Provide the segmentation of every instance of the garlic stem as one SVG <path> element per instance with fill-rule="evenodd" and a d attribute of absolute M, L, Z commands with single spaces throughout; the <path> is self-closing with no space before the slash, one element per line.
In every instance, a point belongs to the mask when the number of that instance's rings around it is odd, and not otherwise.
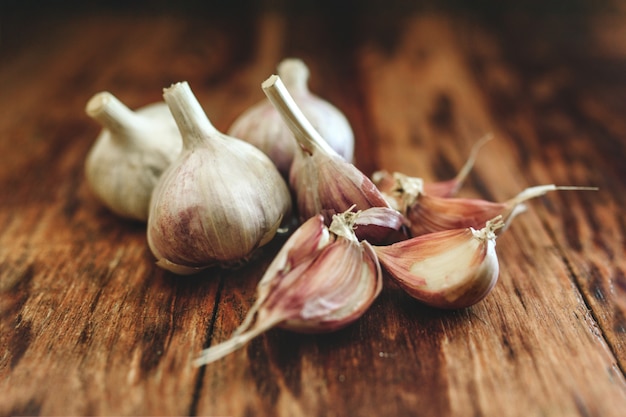
<path fill-rule="evenodd" d="M 496 231 L 504 227 L 505 223 L 502 215 L 499 215 L 494 218 L 487 221 L 485 227 L 479 230 L 471 229 L 473 236 L 477 239 L 484 242 L 488 240 L 492 240 L 496 238 Z"/>
<path fill-rule="evenodd" d="M 164 89 L 163 97 L 169 107 L 171 112 L 182 135 L 184 149 L 189 150 L 194 148 L 200 144 L 206 144 L 206 138 L 211 137 L 219 137 L 221 135 L 210 121 L 199 102 L 193 93 L 187 82 L 177 82 L 170 87 Z"/>
<path fill-rule="evenodd" d="M 197 358 L 192 363 L 197 367 L 206 365 L 220 359 L 229 354 L 243 347 L 254 338 L 278 324 L 284 318 L 278 317 L 272 320 L 256 321 L 254 325 L 246 331 L 237 333 L 237 332 L 229 339 L 223 342 L 203 350 Z"/>
<path fill-rule="evenodd" d="M 272 75 L 262 83 L 262 88 L 269 100 L 279 112 L 281 116 L 292 132 L 298 142 L 307 152 L 312 153 L 320 151 L 329 155 L 335 155 L 339 156 L 318 133 L 297 105 L 281 79 L 279 75 Z"/>
<path fill-rule="evenodd" d="M 357 206 L 353 204 L 349 209 L 342 213 L 338 214 L 334 214 L 332 217 L 332 221 L 329 227 L 329 230 L 336 235 L 358 244 L 359 242 L 355 234 L 354 229 L 355 223 L 357 218 L 361 211 L 355 212 L 351 211 Z"/>
<path fill-rule="evenodd" d="M 112 138 L 127 138 L 128 136 L 122 134 L 130 129 L 141 120 L 134 112 L 112 94 L 108 92 L 101 92 L 94 95 L 87 103 L 85 110 L 88 115 L 99 122 L 102 126 L 113 133 Z"/>
<path fill-rule="evenodd" d="M 501 229 L 501 231 L 505 230 L 514 217 L 522 211 L 524 211 L 524 207 L 523 203 L 528 200 L 544 195 L 548 192 L 560 190 L 584 190 L 595 191 L 599 189 L 596 187 L 574 186 L 557 186 L 553 184 L 548 184 L 546 185 L 540 185 L 527 188 L 511 199 L 506 202 L 506 206 L 508 206 L 508 210 L 504 214 L 505 227 Z"/>
<path fill-rule="evenodd" d="M 476 159 L 480 150 L 484 144 L 490 141 L 494 137 L 492 133 L 488 133 L 481 138 L 472 148 L 469 156 L 467 160 L 464 165 L 454 178 L 454 180 L 457 184 L 457 189 L 463 183 L 474 165 Z M 452 191 L 454 194 L 457 190 L 456 189 Z"/>
<path fill-rule="evenodd" d="M 293 94 L 305 94 L 309 93 L 308 84 L 309 74 L 309 70 L 302 60 L 294 58 L 284 60 L 278 65 L 277 72 L 278 70 L 278 75 L 283 81 L 289 91 Z"/>
<path fill-rule="evenodd" d="M 541 196 L 551 191 L 564 190 L 588 190 L 595 191 L 599 189 L 596 187 L 566 186 L 557 186 L 553 184 L 549 184 L 545 185 L 542 185 L 530 187 L 524 190 L 517 195 L 511 199 L 506 202 L 511 207 L 517 206 L 527 200 Z"/>

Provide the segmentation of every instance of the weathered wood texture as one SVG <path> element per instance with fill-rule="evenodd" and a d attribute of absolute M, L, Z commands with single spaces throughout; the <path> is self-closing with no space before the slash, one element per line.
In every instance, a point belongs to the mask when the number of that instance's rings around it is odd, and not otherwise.
<path fill-rule="evenodd" d="M 408 12 L 245 14 L 242 19 L 160 15 L 84 15 L 34 20 L 28 26 L 12 23 L 0 54 L 0 415 L 41 415 L 438 416 L 621 416 L 626 408 L 626 226 L 623 209 L 626 204 L 626 16 L 622 11 L 545 14 L 503 13 L 480 15 L 431 10 Z M 481 303 L 461 311 L 440 311 L 419 305 L 386 279 L 384 292 L 364 317 L 352 326 L 330 335 L 301 335 L 275 329 L 217 363 L 196 370 L 190 362 L 200 349 L 228 338 L 254 300 L 255 285 L 280 244 L 270 245 L 263 257 L 236 271 L 211 269 L 192 277 L 176 277 L 157 268 L 146 244 L 144 226 L 117 219 L 96 201 L 84 181 L 83 162 L 99 128 L 84 115 L 83 107 L 93 93 L 108 89 L 133 108 L 159 100 L 162 87 L 187 79 L 216 126 L 224 131 L 240 112 L 263 97 L 259 86 L 284 56 L 300 56 L 311 66 L 311 89 L 340 107 L 351 121 L 357 137 L 357 164 L 367 175 L 380 168 L 433 179 L 449 179 L 463 163 L 472 144 L 489 131 L 497 138 L 484 147 L 462 194 L 496 200 L 509 198 L 528 186 L 547 183 L 599 186 L 598 192 L 556 192 L 534 201 L 497 242 L 502 271 L 496 289 Z"/>

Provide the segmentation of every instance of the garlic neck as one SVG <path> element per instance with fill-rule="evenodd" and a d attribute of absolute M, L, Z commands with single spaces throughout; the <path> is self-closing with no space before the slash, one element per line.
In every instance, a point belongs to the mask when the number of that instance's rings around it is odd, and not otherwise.
<path fill-rule="evenodd" d="M 108 92 L 101 92 L 94 95 L 88 102 L 85 109 L 87 115 L 100 123 L 102 127 L 108 130 L 112 133 L 112 137 L 117 138 L 123 138 L 127 137 L 127 133 L 133 130 L 142 122 L 141 118 L 113 95 Z"/>
<path fill-rule="evenodd" d="M 177 125 L 183 139 L 183 145 L 184 149 L 189 150 L 206 143 L 207 138 L 218 136 L 220 134 L 208 118 L 187 82 L 179 82 L 164 90 L 163 97 L 168 106 Z"/>
<path fill-rule="evenodd" d="M 309 93 L 308 84 L 309 74 L 309 70 L 302 60 L 294 58 L 283 60 L 278 66 L 277 70 L 280 77 L 291 94 L 296 95 L 304 95 Z"/>
<path fill-rule="evenodd" d="M 470 228 L 474 237 L 480 241 L 494 240 L 497 236 L 495 232 L 504 227 L 505 223 L 502 215 L 499 215 L 494 218 L 486 222 L 486 226 L 477 231 L 476 229 Z"/>
<path fill-rule="evenodd" d="M 395 182 L 395 186 L 392 192 L 401 199 L 402 203 L 401 212 L 405 213 L 417 200 L 420 195 L 424 193 L 424 182 L 422 178 L 416 177 L 411 177 L 394 171 L 393 175 Z"/>
<path fill-rule="evenodd" d="M 262 83 L 262 88 L 270 101 L 278 111 L 302 148 L 309 153 L 313 154 L 318 151 L 331 155 L 339 156 L 319 134 L 304 115 L 301 110 L 295 102 L 279 76 L 275 75 L 271 75 L 267 80 Z"/>
<path fill-rule="evenodd" d="M 336 235 L 344 238 L 351 241 L 359 243 L 354 230 L 355 224 L 360 212 L 352 212 L 355 206 L 354 205 L 342 213 L 333 215 L 332 221 L 329 227 L 329 230 Z"/>

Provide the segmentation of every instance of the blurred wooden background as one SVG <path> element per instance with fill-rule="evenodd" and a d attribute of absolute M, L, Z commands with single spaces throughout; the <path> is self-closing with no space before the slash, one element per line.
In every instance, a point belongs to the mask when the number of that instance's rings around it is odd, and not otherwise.
<path fill-rule="evenodd" d="M 0 8 L 0 415 L 417 416 L 622 416 L 626 407 L 626 225 L 623 208 L 626 204 L 626 9 L 621 2 L 569 2 L 427 1 L 302 1 L 167 2 L 69 1 L 61 6 L 42 1 L 5 1 Z M 212 269 L 192 277 L 178 277 L 157 268 L 145 242 L 145 226 L 117 219 L 95 200 L 84 180 L 84 159 L 100 128 L 84 114 L 85 103 L 96 91 L 109 90 L 132 108 L 161 100 L 161 89 L 177 81 L 188 80 L 215 125 L 223 131 L 247 107 L 264 98 L 260 85 L 288 55 L 300 57 L 311 67 L 311 90 L 343 109 L 357 136 L 356 165 L 367 174 L 382 168 L 432 180 L 452 178 L 464 161 L 473 143 L 489 131 L 497 138 L 484 148 L 461 195 L 502 201 L 528 186 L 547 183 L 599 186 L 599 192 L 557 192 L 536 200 L 497 242 L 502 274 L 496 288 L 484 301 L 466 310 L 440 311 L 419 305 L 386 279 L 384 292 L 362 319 L 339 333 L 305 336 L 275 329 L 217 363 L 198 369 L 191 366 L 192 357 L 205 346 L 227 339 L 254 301 L 255 285 L 280 245 L 272 244 L 263 257 L 236 271 Z"/>

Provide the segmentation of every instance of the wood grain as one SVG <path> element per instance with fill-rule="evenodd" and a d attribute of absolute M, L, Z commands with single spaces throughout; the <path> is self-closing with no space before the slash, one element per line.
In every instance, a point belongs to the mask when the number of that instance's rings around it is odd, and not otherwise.
<path fill-rule="evenodd" d="M 626 408 L 626 291 L 625 236 L 626 77 L 625 12 L 568 14 L 566 18 L 517 12 L 474 14 L 456 10 L 405 10 L 366 8 L 360 14 L 339 8 L 330 16 L 311 6 L 235 17 L 174 14 L 90 14 L 32 21 L 29 37 L 7 41 L 0 64 L 0 390 L 0 415 L 34 415 L 435 416 L 620 416 Z M 195 369 L 190 362 L 200 349 L 227 339 L 255 300 L 255 286 L 282 242 L 274 242 L 258 257 L 238 270 L 209 269 L 193 277 L 178 277 L 157 268 L 146 244 L 144 225 L 118 219 L 98 203 L 84 180 L 84 159 L 99 130 L 82 109 L 92 94 L 106 89 L 134 108 L 160 99 L 162 87 L 187 79 L 217 128 L 225 131 L 242 110 L 264 98 L 259 86 L 284 56 L 301 56 L 311 68 L 311 88 L 346 112 L 357 137 L 356 165 L 368 174 L 382 168 L 432 180 L 451 178 L 463 164 L 473 144 L 490 131 L 496 138 L 483 148 L 461 195 L 502 201 L 535 184 L 599 186 L 596 192 L 559 191 L 534 200 L 498 240 L 501 277 L 493 292 L 475 307 L 443 312 L 417 303 L 385 277 L 385 290 L 364 317 L 349 327 L 331 334 L 303 335 L 277 329 L 260 336 L 244 348 L 209 366 Z"/>

